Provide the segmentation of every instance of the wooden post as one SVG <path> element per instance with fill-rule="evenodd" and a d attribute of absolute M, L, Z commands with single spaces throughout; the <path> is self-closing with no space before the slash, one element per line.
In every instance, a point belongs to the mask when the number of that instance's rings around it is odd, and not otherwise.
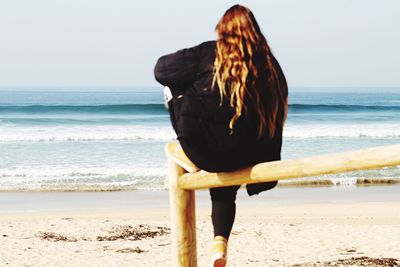
<path fill-rule="evenodd" d="M 168 169 L 169 189 L 171 225 L 172 255 L 173 266 L 178 267 L 197 267 L 196 237 L 195 208 L 195 190 L 185 190 L 178 187 L 178 179 L 185 172 L 183 168 L 176 164 L 173 159 L 169 158 L 168 161 Z"/>

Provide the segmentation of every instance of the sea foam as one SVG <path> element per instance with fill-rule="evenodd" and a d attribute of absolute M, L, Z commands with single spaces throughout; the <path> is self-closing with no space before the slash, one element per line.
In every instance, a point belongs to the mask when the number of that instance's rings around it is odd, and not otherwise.
<path fill-rule="evenodd" d="M 142 140 L 165 141 L 176 139 L 176 135 L 171 126 L 150 126 L 128 125 L 95 125 L 91 126 L 85 125 L 79 126 L 76 125 L 72 126 L 14 126 L 16 127 L 6 126 L 0 127 L 0 142 L 66 142 L 89 141 L 127 141 Z M 283 133 L 285 138 L 297 138 L 301 139 L 318 138 L 400 138 L 400 124 L 303 124 L 293 124 L 287 123 Z"/>

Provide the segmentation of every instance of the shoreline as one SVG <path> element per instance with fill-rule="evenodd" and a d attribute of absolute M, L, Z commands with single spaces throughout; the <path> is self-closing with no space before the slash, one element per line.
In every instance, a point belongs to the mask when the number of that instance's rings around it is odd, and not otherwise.
<path fill-rule="evenodd" d="M 148 209 L 165 209 L 169 207 L 168 190 L 135 190 L 129 191 L 88 192 L 0 192 L 0 214 L 24 212 L 32 213 L 41 212 L 85 211 L 90 210 L 98 211 L 105 210 Z M 252 206 L 276 206 L 296 204 L 341 203 L 382 202 L 388 201 L 393 202 L 400 201 L 400 185 L 380 185 L 378 186 L 361 186 L 297 187 L 281 186 L 255 196 L 249 197 L 243 188 L 238 191 L 237 202 L 238 205 Z M 210 199 L 208 190 L 198 190 L 196 193 L 196 202 L 198 207 L 210 207 Z"/>
<path fill-rule="evenodd" d="M 286 179 L 280 180 L 276 188 L 285 187 L 304 188 L 313 187 L 347 187 L 351 186 L 353 187 L 376 186 L 387 186 L 400 185 L 400 177 L 377 177 L 373 178 L 359 177 L 330 178 L 310 177 L 303 177 L 305 178 Z M 35 188 L 0 188 L 0 193 L 14 193 L 25 192 L 29 193 L 38 192 L 47 192 L 51 193 L 56 192 L 116 192 L 139 191 L 159 191 L 166 190 L 161 182 L 160 185 L 156 187 L 137 187 L 132 185 L 120 186 L 102 186 L 98 185 L 94 186 L 77 186 L 65 185 L 62 187 L 50 186 L 46 186 Z"/>

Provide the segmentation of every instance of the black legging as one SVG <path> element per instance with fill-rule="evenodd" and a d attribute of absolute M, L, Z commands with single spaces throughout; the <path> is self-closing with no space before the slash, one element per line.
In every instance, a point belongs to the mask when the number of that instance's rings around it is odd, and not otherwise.
<path fill-rule="evenodd" d="M 231 186 L 229 187 L 214 188 L 210 189 L 210 193 L 212 202 L 212 221 L 214 229 L 214 236 L 222 236 L 228 239 L 231 232 L 235 217 L 236 210 L 236 206 L 235 201 L 237 192 L 240 186 Z"/>

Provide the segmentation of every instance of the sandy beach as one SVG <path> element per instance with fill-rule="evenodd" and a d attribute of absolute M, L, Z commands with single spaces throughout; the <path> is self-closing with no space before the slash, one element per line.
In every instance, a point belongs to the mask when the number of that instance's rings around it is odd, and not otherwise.
<path fill-rule="evenodd" d="M 400 201 L 397 196 L 400 186 L 346 189 L 318 188 L 277 189 L 259 198 L 247 198 L 243 192 L 239 193 L 237 217 L 229 245 L 229 266 L 365 266 L 398 266 L 400 257 Z M 62 199 L 66 201 L 56 201 L 58 209 L 49 209 L 38 197 L 46 198 L 43 193 L 10 193 L 7 197 L 13 196 L 15 201 L 24 197 L 27 202 L 25 209 L 29 209 L 29 195 L 33 195 L 37 202 L 35 211 L 22 211 L 22 206 L 7 210 L 2 206 L 0 220 L 0 266 L 171 266 L 170 251 L 169 210 L 160 203 L 165 203 L 165 192 L 143 193 L 150 199 L 158 196 L 152 203 L 141 208 L 137 204 L 130 207 L 118 205 L 118 201 L 142 199 L 142 193 L 112 192 L 107 199 L 107 193 L 84 193 L 73 195 L 57 193 L 49 194 L 44 201 Z M 198 257 L 199 266 L 207 266 L 209 254 L 209 242 L 212 237 L 212 231 L 207 192 L 199 192 L 198 197 L 197 221 Z M 266 201 L 284 193 L 287 197 L 287 201 Z M 96 197 L 99 206 L 93 208 L 88 200 Z M 314 190 L 315 195 L 307 197 L 309 190 Z M 363 198 L 357 198 L 356 192 L 362 192 Z M 6 198 L 8 194 L 2 193 L 0 198 Z M 343 260 L 351 259 L 352 265 Z M 388 194 L 376 194 L 380 190 Z M 102 202 L 112 203 L 105 207 Z M 77 209 L 77 203 L 82 203 Z"/>

